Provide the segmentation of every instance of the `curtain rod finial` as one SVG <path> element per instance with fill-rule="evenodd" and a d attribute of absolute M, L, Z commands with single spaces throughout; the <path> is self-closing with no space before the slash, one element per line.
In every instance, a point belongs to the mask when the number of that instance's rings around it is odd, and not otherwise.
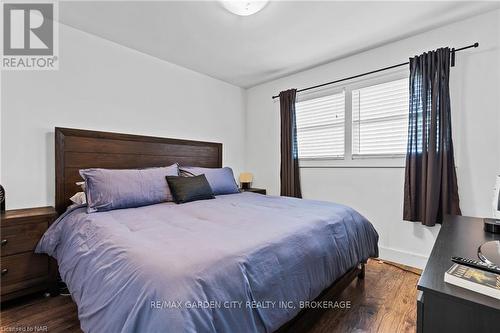
<path fill-rule="evenodd" d="M 479 45 L 479 44 L 477 41 L 475 44 L 474 42 L 474 46 L 476 49 Z"/>

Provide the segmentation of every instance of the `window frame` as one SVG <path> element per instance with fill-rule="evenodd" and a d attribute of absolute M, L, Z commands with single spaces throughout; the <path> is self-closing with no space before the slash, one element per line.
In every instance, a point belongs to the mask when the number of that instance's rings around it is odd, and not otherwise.
<path fill-rule="evenodd" d="M 317 161 L 340 160 L 344 160 L 346 152 L 346 142 L 345 144 L 346 136 L 345 129 L 347 120 L 346 117 L 346 93 L 344 87 L 331 87 L 333 88 L 324 89 L 320 91 L 309 92 L 307 93 L 300 93 L 296 98 L 296 104 L 301 102 L 323 97 L 338 94 L 344 93 L 344 154 L 341 156 L 317 157 L 299 157 L 299 165 L 301 161 Z"/>
<path fill-rule="evenodd" d="M 405 162 L 406 154 L 393 154 L 359 155 L 353 154 L 353 120 L 352 97 L 352 91 L 371 86 L 401 79 L 408 78 L 409 74 L 407 68 L 392 70 L 388 72 L 370 76 L 369 78 L 361 78 L 347 82 L 349 83 L 342 83 L 312 92 L 298 93 L 296 102 L 317 98 L 336 93 L 344 92 L 345 101 L 344 128 L 344 156 L 333 158 L 299 158 L 299 166 L 302 168 L 314 168 L 337 167 L 342 168 L 346 167 L 361 168 L 365 167 L 398 168 L 404 168 Z"/>

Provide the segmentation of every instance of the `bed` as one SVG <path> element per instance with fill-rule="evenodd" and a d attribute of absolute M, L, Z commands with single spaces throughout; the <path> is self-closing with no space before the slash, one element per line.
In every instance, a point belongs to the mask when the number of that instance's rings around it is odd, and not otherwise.
<path fill-rule="evenodd" d="M 378 255 L 378 236 L 371 223 L 350 207 L 331 203 L 246 193 L 222 195 L 212 200 L 197 201 L 179 205 L 168 203 L 88 214 L 82 206 L 69 206 L 68 198 L 77 191 L 78 169 L 92 167 L 115 168 L 136 168 L 167 165 L 174 163 L 207 167 L 222 167 L 222 144 L 89 131 L 56 128 L 56 208 L 62 215 L 43 236 L 37 248 L 38 252 L 46 253 L 57 259 L 60 276 L 66 283 L 77 305 L 82 329 L 86 332 L 266 332 L 283 331 L 299 324 L 308 312 L 306 303 L 346 285 L 356 276 L 364 273 L 363 261 Z"/>

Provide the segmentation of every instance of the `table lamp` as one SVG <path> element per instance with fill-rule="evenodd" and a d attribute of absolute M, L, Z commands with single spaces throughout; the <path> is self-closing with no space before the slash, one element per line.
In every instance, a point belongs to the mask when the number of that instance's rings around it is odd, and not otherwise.
<path fill-rule="evenodd" d="M 253 180 L 253 176 L 252 173 L 247 172 L 243 172 L 242 174 L 241 172 L 239 179 L 241 188 L 244 189 L 249 189 L 251 184 Z"/>

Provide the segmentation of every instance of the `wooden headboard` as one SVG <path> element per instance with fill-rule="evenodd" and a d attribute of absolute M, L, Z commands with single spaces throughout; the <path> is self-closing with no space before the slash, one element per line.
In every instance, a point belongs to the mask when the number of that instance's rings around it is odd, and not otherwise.
<path fill-rule="evenodd" d="M 222 144 L 218 143 L 164 138 L 105 132 L 55 127 L 55 164 L 56 196 L 55 200 L 56 208 L 59 214 L 63 213 L 71 203 L 69 199 L 72 195 L 81 190 L 75 183 L 82 180 L 79 174 L 79 169 L 88 168 L 109 168 L 113 169 L 142 168 L 162 166 L 167 166 L 177 162 L 181 165 L 187 165 L 205 167 L 222 167 Z"/>

